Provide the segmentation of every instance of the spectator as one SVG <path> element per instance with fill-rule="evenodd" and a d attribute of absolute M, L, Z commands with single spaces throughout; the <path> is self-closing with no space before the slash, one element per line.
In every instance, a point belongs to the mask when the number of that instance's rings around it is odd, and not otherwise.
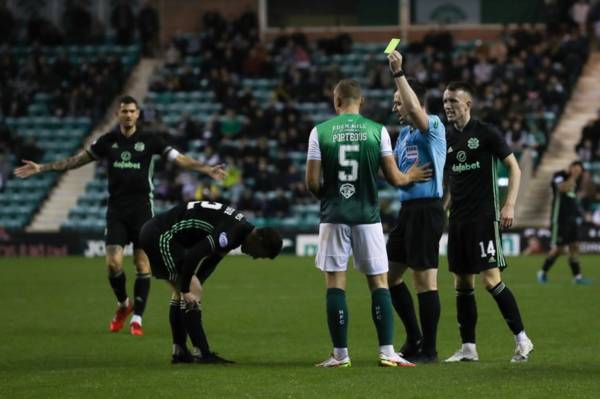
<path fill-rule="evenodd" d="M 6 0 L 0 0 L 0 44 L 7 44 L 12 43 L 14 38 L 14 34 L 15 20 L 10 9 L 6 5 Z"/>
<path fill-rule="evenodd" d="M 118 0 L 117 4 L 114 8 L 111 15 L 111 24 L 116 33 L 116 40 L 119 45 L 130 45 L 133 41 L 135 21 L 134 15 L 130 5 L 126 0 Z"/>
<path fill-rule="evenodd" d="M 88 43 L 91 37 L 92 17 L 88 10 L 77 0 L 67 1 L 63 16 L 63 23 L 65 35 L 68 40 L 75 44 L 79 44 Z"/>
<path fill-rule="evenodd" d="M 151 5 L 150 1 L 146 0 L 143 4 L 138 16 L 137 20 L 139 35 L 142 45 L 142 52 L 144 56 L 153 57 L 158 48 L 159 40 L 160 23 L 158 13 L 155 8 Z"/>

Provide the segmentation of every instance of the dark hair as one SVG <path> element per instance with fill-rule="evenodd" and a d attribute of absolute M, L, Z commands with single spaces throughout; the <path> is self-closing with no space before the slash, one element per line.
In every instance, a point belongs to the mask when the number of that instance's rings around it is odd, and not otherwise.
<path fill-rule="evenodd" d="M 414 78 L 407 78 L 407 82 L 408 82 L 411 88 L 417 97 L 419 102 L 422 106 L 425 104 L 426 90 L 426 89 L 419 81 Z"/>
<path fill-rule="evenodd" d="M 278 231 L 272 228 L 267 227 L 263 228 L 256 228 L 256 236 L 260 241 L 264 249 L 266 249 L 268 258 L 273 259 L 281 252 L 282 246 L 283 244 L 281 236 Z"/>
<path fill-rule="evenodd" d="M 119 100 L 119 104 L 135 104 L 136 108 L 140 109 L 139 108 L 139 105 L 137 101 L 134 97 L 127 95 L 123 95 Z"/>
<path fill-rule="evenodd" d="M 362 96 L 362 90 L 358 81 L 354 79 L 344 79 L 339 81 L 335 87 L 333 92 L 337 92 L 337 96 L 344 101 L 349 100 L 359 100 Z"/>
<path fill-rule="evenodd" d="M 474 91 L 473 87 L 468 83 L 464 81 L 454 81 L 452 82 L 451 82 L 447 85 L 446 90 L 452 91 L 456 91 L 461 90 L 467 93 L 472 97 L 473 97 L 475 92 Z"/>
<path fill-rule="evenodd" d="M 571 166 L 580 166 L 583 171 L 585 171 L 585 168 L 583 162 L 579 160 L 577 160 L 573 161 L 570 165 Z"/>

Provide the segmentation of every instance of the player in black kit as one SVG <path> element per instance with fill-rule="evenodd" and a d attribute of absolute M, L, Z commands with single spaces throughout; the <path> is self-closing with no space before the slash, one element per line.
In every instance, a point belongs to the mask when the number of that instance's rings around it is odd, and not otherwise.
<path fill-rule="evenodd" d="M 581 186 L 581 177 L 584 170 L 582 162 L 573 161 L 567 170 L 560 170 L 553 175 L 552 182 L 553 197 L 551 219 L 551 249 L 541 269 L 537 274 L 537 278 L 540 283 L 547 283 L 547 274 L 557 258 L 568 250 L 569 256 L 569 263 L 575 284 L 585 285 L 592 282 L 582 276 L 579 260 L 579 242 L 578 233 L 582 216 L 582 212 L 577 196 L 577 192 Z"/>
<path fill-rule="evenodd" d="M 244 215 L 231 207 L 220 203 L 205 201 L 196 201 L 177 206 L 145 223 L 140 234 L 140 241 L 149 258 L 153 276 L 168 282 L 172 288 L 169 318 L 172 332 L 173 346 L 172 363 L 232 363 L 211 352 L 202 323 L 200 302 L 203 284 L 226 254 L 230 251 L 240 246 L 242 252 L 254 258 L 274 258 L 281 252 L 282 240 L 278 232 L 270 228 L 256 228 L 246 220 Z M 193 348 L 191 352 L 186 347 L 187 334 L 189 335 Z"/>
<path fill-rule="evenodd" d="M 497 129 L 470 116 L 473 91 L 468 84 L 461 82 L 451 82 L 443 94 L 444 109 L 448 120 L 447 133 L 447 158 L 445 167 L 448 173 L 451 199 L 448 235 L 448 259 L 450 271 L 454 274 L 456 292 L 457 316 L 463 346 L 445 362 L 471 361 L 478 360 L 475 342 L 475 330 L 477 314 L 474 292 L 474 275 L 480 273 L 483 284 L 495 300 L 509 327 L 515 336 L 516 348 L 512 362 L 526 361 L 534 346 L 525 333 L 519 310 L 513 294 L 501 280 L 500 270 L 506 267 L 501 244 L 500 227 L 508 228 L 512 225 L 520 178 L 520 171 L 516 158 Z M 500 209 L 497 181 L 496 165 L 499 159 L 509 170 L 509 186 L 504 206 Z"/>
<path fill-rule="evenodd" d="M 110 332 L 118 332 L 123 326 L 127 316 L 133 312 L 130 324 L 130 332 L 134 335 L 143 335 L 142 318 L 150 287 L 150 268 L 147 256 L 139 246 L 138 239 L 142 225 L 153 216 L 153 192 L 152 177 L 156 155 L 165 158 L 182 168 L 197 171 L 216 179 L 222 179 L 226 174 L 223 165 L 209 166 L 192 159 L 169 146 L 160 135 L 144 131 L 136 125 L 140 112 L 138 104 L 133 97 L 125 96 L 120 99 L 120 104 L 117 113 L 119 124 L 117 128 L 101 136 L 88 148 L 71 157 L 48 164 L 39 164 L 23 159 L 24 165 L 14 170 L 17 176 L 23 178 L 46 171 L 61 171 L 77 168 L 96 160 L 106 159 L 108 166 L 108 189 L 109 193 L 106 229 L 106 261 L 108 268 L 110 284 L 118 301 L 116 313 L 109 326 Z M 134 304 L 130 301 L 126 291 L 126 282 L 123 267 L 123 247 L 131 242 L 134 247 L 134 262 L 137 272 L 134 288 Z"/>

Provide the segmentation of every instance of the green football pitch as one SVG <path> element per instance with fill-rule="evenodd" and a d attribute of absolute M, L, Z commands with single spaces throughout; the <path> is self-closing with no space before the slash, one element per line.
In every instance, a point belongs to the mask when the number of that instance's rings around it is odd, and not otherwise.
<path fill-rule="evenodd" d="M 1 331 L 0 336 L 0 398 L 160 398 L 165 397 L 230 398 L 528 398 L 600 398 L 600 257 L 583 256 L 582 264 L 587 276 L 596 280 L 591 286 L 576 286 L 571 283 L 566 259 L 561 258 L 552 271 L 549 284 L 541 286 L 535 280 L 535 272 L 542 261 L 541 257 L 512 258 L 503 278 L 517 297 L 528 333 L 536 347 L 527 364 L 509 364 L 514 347 L 513 338 L 489 294 L 478 285 L 477 292 L 479 319 L 477 330 L 480 363 L 420 365 L 414 368 L 377 368 L 377 342 L 370 314 L 370 297 L 363 277 L 353 270 L 349 273 L 348 290 L 350 351 L 353 363 L 351 369 L 315 369 L 313 364 L 326 358 L 330 350 L 325 314 L 325 293 L 322 275 L 313 267 L 313 258 L 283 256 L 275 261 L 255 261 L 245 257 L 227 257 L 206 284 L 203 304 L 205 325 L 213 350 L 237 363 L 233 365 L 171 365 L 168 320 L 169 292 L 164 282 L 154 280 L 144 321 L 145 337 L 133 337 L 125 330 L 116 334 L 108 333 L 108 324 L 114 310 L 115 301 L 109 287 L 102 258 L 0 258 Z M 439 277 L 442 306 L 438 343 L 440 359 L 448 356 L 460 347 L 451 279 L 443 259 Z M 131 260 L 127 259 L 128 287 L 131 294 L 134 273 Z M 402 344 L 404 333 L 396 317 L 396 348 Z"/>

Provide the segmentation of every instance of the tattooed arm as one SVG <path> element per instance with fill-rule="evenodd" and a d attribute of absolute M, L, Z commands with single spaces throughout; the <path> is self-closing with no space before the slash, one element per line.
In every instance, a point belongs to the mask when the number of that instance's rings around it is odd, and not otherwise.
<path fill-rule="evenodd" d="M 77 168 L 91 162 L 94 160 L 87 151 L 82 151 L 71 157 L 46 164 L 40 164 L 27 160 L 23 160 L 24 165 L 19 167 L 14 170 L 15 175 L 20 178 L 26 178 L 32 175 L 49 171 L 62 171 Z"/>

